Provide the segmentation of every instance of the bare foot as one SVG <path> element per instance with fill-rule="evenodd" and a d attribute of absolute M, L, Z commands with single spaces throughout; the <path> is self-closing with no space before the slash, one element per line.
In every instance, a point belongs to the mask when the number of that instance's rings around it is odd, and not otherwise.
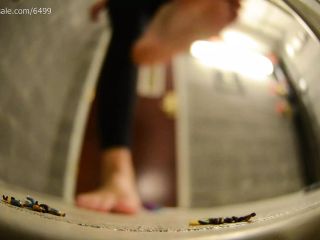
<path fill-rule="evenodd" d="M 240 6 L 240 0 L 174 0 L 162 6 L 158 11 L 156 15 L 153 19 L 147 30 L 136 43 L 133 50 L 133 58 L 136 63 L 141 64 L 150 64 L 158 62 L 167 62 L 175 54 L 188 48 L 192 42 L 196 40 L 210 37 L 217 34 L 226 26 L 235 20 Z"/>
<path fill-rule="evenodd" d="M 125 148 L 116 148 L 105 151 L 102 155 L 103 170 L 102 173 L 103 177 L 102 181 L 103 183 L 100 188 L 92 192 L 81 194 L 77 197 L 76 202 L 78 206 L 89 209 L 98 211 L 131 214 L 138 212 L 141 207 L 140 199 L 137 191 L 134 173 L 131 158 L 130 151 Z"/>

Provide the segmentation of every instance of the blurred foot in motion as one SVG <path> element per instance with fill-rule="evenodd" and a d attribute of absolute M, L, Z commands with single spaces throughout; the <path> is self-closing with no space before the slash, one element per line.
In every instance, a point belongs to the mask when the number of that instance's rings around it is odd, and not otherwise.
<path fill-rule="evenodd" d="M 136 63 L 141 64 L 150 64 L 160 62 L 167 62 L 175 54 L 188 48 L 192 42 L 196 40 L 210 37 L 219 33 L 225 27 L 236 19 L 238 11 L 240 7 L 240 0 L 172 0 L 162 6 L 158 11 L 145 32 L 142 36 L 136 43 L 133 50 L 133 58 Z"/>
<path fill-rule="evenodd" d="M 133 214 L 137 212 L 141 209 L 141 202 L 137 190 L 135 177 L 130 152 L 127 148 L 113 148 L 102 153 L 102 170 L 101 175 L 103 178 L 101 187 L 95 191 L 81 194 L 77 197 L 76 202 L 79 207 L 85 208 L 97 211 L 122 213 L 129 214 Z"/>

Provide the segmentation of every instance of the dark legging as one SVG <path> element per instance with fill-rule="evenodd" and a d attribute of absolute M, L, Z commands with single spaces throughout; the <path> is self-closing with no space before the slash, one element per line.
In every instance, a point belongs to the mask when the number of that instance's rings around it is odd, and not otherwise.
<path fill-rule="evenodd" d="M 162 4 L 168 0 L 109 0 L 108 8 L 109 12 L 109 17 L 113 31 L 107 55 L 102 67 L 97 92 L 98 116 L 101 140 L 101 147 L 104 149 L 121 146 L 130 147 L 132 121 L 133 109 L 135 101 L 137 70 L 131 59 L 131 52 L 133 44 L 140 35 L 144 25 L 153 15 L 158 8 Z"/>

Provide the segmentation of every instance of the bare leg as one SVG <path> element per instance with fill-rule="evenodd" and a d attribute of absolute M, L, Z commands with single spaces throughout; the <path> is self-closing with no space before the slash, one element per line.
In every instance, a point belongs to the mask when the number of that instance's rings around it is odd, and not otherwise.
<path fill-rule="evenodd" d="M 167 62 L 175 54 L 188 48 L 192 42 L 196 40 L 210 37 L 219 33 L 224 27 L 232 22 L 236 18 L 240 5 L 240 0 L 175 0 L 163 5 L 156 14 L 144 35 L 136 42 L 133 51 L 133 57 L 135 62 L 139 64 L 148 64 L 158 62 Z"/>
<path fill-rule="evenodd" d="M 89 209 L 98 211 L 113 212 L 131 214 L 138 212 L 141 208 L 141 202 L 137 191 L 135 178 L 130 151 L 126 147 L 120 147 L 118 148 L 114 148 L 107 150 L 102 153 L 102 170 L 101 174 L 102 178 L 102 184 L 100 188 L 92 192 L 81 194 L 77 197 L 76 202 L 78 206 Z"/>

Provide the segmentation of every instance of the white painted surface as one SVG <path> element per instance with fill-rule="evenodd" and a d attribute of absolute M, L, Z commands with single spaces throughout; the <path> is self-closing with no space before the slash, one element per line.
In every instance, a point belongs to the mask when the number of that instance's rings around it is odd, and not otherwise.
<path fill-rule="evenodd" d="M 75 190 L 77 178 L 77 173 L 82 144 L 89 112 L 95 92 L 97 81 L 104 58 L 106 54 L 108 43 L 110 39 L 110 31 L 106 31 L 102 33 L 97 47 L 90 67 L 87 75 L 79 105 L 77 111 L 75 119 L 75 123 L 73 128 L 70 140 L 70 147 L 68 153 L 67 160 L 67 164 L 65 172 L 65 183 L 64 187 L 63 196 L 66 201 L 70 203 L 74 201 Z"/>
<path fill-rule="evenodd" d="M 188 95 L 185 72 L 183 66 L 184 66 L 183 62 L 184 60 L 183 56 L 175 58 L 173 65 L 173 76 L 177 99 L 177 115 L 175 123 L 176 123 L 176 134 L 177 164 L 177 184 L 178 194 L 177 192 L 178 206 L 181 207 L 190 207 L 190 172 L 189 165 L 190 161 L 189 142 L 189 132 L 188 111 L 187 103 Z"/>

